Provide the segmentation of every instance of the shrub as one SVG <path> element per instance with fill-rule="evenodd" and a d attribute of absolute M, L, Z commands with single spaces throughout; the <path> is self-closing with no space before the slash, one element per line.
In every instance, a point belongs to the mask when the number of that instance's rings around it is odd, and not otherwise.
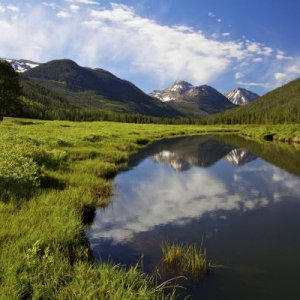
<path fill-rule="evenodd" d="M 33 190 L 40 185 L 40 181 L 41 173 L 40 169 L 37 165 L 32 158 L 25 156 L 20 152 L 18 148 L 4 147 L 0 147 L 0 195 L 2 198 L 2 200 L 6 200 L 13 196 L 20 197 L 25 197 L 30 196 Z"/>

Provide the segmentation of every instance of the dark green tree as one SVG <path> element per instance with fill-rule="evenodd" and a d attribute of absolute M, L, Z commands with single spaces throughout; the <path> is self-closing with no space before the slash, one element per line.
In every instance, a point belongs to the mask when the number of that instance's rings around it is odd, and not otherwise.
<path fill-rule="evenodd" d="M 18 105 L 19 101 L 19 97 L 21 94 L 22 89 L 19 83 L 19 79 L 18 75 L 14 70 L 10 64 L 6 61 L 0 60 L 0 121 L 2 121 L 4 116 L 12 112 Z"/>

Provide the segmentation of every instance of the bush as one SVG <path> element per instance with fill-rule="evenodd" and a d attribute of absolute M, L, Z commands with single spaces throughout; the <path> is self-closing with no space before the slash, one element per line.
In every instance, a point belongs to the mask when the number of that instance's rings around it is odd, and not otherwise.
<path fill-rule="evenodd" d="M 33 160 L 33 159 L 23 155 L 18 148 L 4 147 L 0 147 L 0 195 L 2 200 L 6 200 L 12 197 L 26 197 L 30 196 L 33 190 L 40 185 L 40 181 L 41 173 L 40 169 L 37 165 Z"/>

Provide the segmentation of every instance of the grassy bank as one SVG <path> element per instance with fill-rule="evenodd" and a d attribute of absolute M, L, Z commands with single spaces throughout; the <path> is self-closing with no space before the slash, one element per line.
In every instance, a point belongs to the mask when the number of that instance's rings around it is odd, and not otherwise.
<path fill-rule="evenodd" d="M 256 140 L 271 140 L 290 143 L 300 143 L 300 125 L 253 125 L 251 126 L 243 126 L 243 129 L 241 131 L 241 135 L 248 136 Z"/>
<path fill-rule="evenodd" d="M 16 119 L 5 119 L 0 125 L 0 289 L 0 299 L 149 299 L 163 298 L 163 287 L 156 288 L 154 279 L 146 276 L 134 267 L 129 270 L 107 263 L 94 264 L 90 256 L 84 233 L 85 223 L 91 221 L 96 206 L 108 204 L 112 192 L 112 179 L 119 170 L 126 167 L 128 157 L 142 147 L 157 139 L 181 135 L 232 132 L 250 134 L 252 129 L 240 126 L 224 126 L 148 125 L 105 122 L 77 123 L 58 121 L 40 121 Z M 300 132 L 299 127 L 295 126 L 294 132 Z M 252 132 L 257 133 L 258 127 L 254 127 Z M 279 127 L 273 128 L 279 132 Z"/>
<path fill-rule="evenodd" d="M 135 268 L 129 270 L 103 263 L 96 265 L 91 261 L 84 233 L 84 222 L 90 220 L 96 205 L 105 205 L 109 199 L 112 192 L 111 180 L 118 170 L 125 167 L 129 155 L 156 139 L 186 134 L 198 134 L 222 129 L 222 127 L 207 128 L 203 129 L 193 126 L 140 125 L 102 122 L 88 123 L 80 123 L 47 121 L 37 121 L 17 119 L 6 119 L 0 125 L 0 183 L 0 209 L 1 213 L 0 226 L 0 287 L 2 299 L 21 299 L 73 299 L 110 299 L 158 298 L 163 297 L 161 289 L 156 289 L 152 278 L 147 277 Z"/>

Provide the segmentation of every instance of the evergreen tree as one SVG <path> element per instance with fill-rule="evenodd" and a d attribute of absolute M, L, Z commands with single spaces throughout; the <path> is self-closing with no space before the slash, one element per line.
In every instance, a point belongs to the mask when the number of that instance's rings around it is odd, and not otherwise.
<path fill-rule="evenodd" d="M 18 107 L 19 101 L 19 97 L 21 94 L 21 88 L 19 82 L 18 74 L 17 74 L 9 63 L 5 61 L 0 61 L 0 121 L 2 121 L 4 116 L 11 112 Z"/>

